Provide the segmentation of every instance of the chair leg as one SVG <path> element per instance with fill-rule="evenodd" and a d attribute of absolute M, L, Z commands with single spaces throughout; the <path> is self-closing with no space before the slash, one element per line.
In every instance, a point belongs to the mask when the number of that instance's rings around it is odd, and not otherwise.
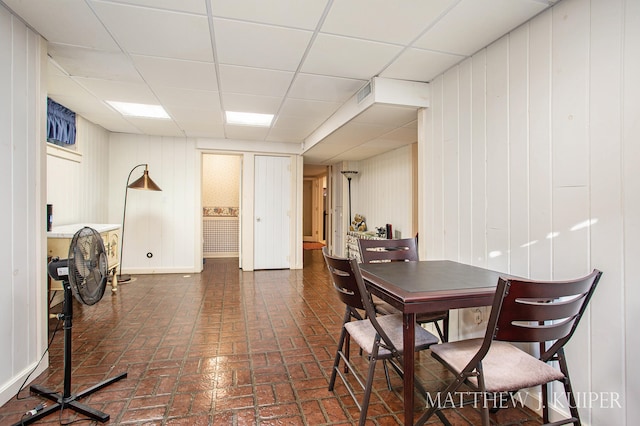
<path fill-rule="evenodd" d="M 443 320 L 443 334 L 444 338 L 443 342 L 448 342 L 449 338 L 449 312 L 446 317 Z"/>
<path fill-rule="evenodd" d="M 351 339 L 349 335 L 348 337 L 347 335 L 344 347 L 344 352 L 347 360 L 349 360 L 350 352 L 350 343 Z M 344 368 L 344 373 L 348 373 L 348 367 L 347 363 L 345 363 Z"/>
<path fill-rule="evenodd" d="M 575 419 L 573 422 L 574 426 L 580 426 L 581 422 L 575 399 L 573 393 L 569 373 L 563 348 L 561 348 L 557 354 L 560 369 L 565 376 L 565 380 L 563 382 L 565 393 L 568 399 L 570 409 L 570 413 L 573 419 Z"/>
<path fill-rule="evenodd" d="M 432 415 L 436 415 L 445 426 L 450 426 L 451 424 L 441 411 L 443 407 L 438 405 L 444 404 L 450 400 L 449 395 L 457 390 L 464 383 L 469 374 L 464 372 L 456 375 L 454 380 L 442 390 L 437 393 L 436 398 L 435 405 L 429 405 L 432 400 L 427 396 L 427 402 L 428 410 L 414 423 L 417 425 L 422 425 L 426 423 Z M 487 397 L 485 390 L 484 377 L 482 371 L 482 366 L 480 362 L 476 368 L 479 388 L 479 391 L 482 395 L 482 404 L 481 417 L 483 426 L 490 426 L 490 421 Z"/>
<path fill-rule="evenodd" d="M 549 418 L 548 395 L 548 384 L 543 384 L 541 385 L 542 413 L 542 420 L 544 424 L 549 423 Z"/>
<path fill-rule="evenodd" d="M 389 369 L 386 360 L 384 361 L 383 362 L 383 367 L 387 384 L 387 387 L 390 392 L 392 389 L 391 383 L 390 380 Z"/>
<path fill-rule="evenodd" d="M 368 375 L 364 392 L 363 400 L 360 409 L 360 413 L 359 426 L 364 426 L 366 421 L 368 408 L 372 389 L 375 370 L 375 368 L 377 361 L 377 354 L 372 354 L 369 363 Z"/>
<path fill-rule="evenodd" d="M 542 384 L 541 386 L 542 420 L 544 424 L 549 423 L 549 418 L 548 395 L 548 384 Z M 546 342 L 539 342 L 539 349 L 541 355 L 546 352 Z M 543 321 L 539 321 L 538 324 L 542 326 L 546 323 Z"/>
<path fill-rule="evenodd" d="M 476 369 L 478 374 L 477 379 L 482 401 L 481 411 L 482 425 L 485 426 L 490 426 L 489 407 L 489 403 L 487 397 L 488 396 L 485 390 L 486 389 L 484 379 L 482 364 L 480 361 Z"/>
<path fill-rule="evenodd" d="M 333 392 L 336 379 L 337 371 L 339 367 L 340 358 L 340 354 L 344 347 L 345 341 L 347 338 L 347 332 L 343 325 L 335 357 L 328 390 Z M 346 362 L 345 364 L 345 370 L 347 370 Z"/>
<path fill-rule="evenodd" d="M 439 321 L 433 321 L 435 328 L 440 339 L 442 343 L 448 342 L 449 334 L 449 316 L 447 315 L 446 317 L 442 319 L 442 326 L 440 326 Z"/>
<path fill-rule="evenodd" d="M 436 331 L 442 343 L 446 342 L 445 337 L 443 331 L 440 326 L 438 322 L 439 321 L 433 321 L 433 323 L 436 329 Z"/>
<path fill-rule="evenodd" d="M 464 377 L 461 375 L 457 375 L 453 381 L 445 388 L 436 394 L 436 404 L 428 406 L 427 411 L 414 423 L 417 425 L 423 425 L 429 418 L 435 414 L 441 421 L 444 425 L 451 425 L 441 411 L 442 407 L 439 405 L 447 401 L 447 395 L 449 395 L 461 386 L 464 381 Z M 427 405 L 429 405 L 430 400 L 427 398 Z M 444 401 L 442 398 L 444 395 Z"/>

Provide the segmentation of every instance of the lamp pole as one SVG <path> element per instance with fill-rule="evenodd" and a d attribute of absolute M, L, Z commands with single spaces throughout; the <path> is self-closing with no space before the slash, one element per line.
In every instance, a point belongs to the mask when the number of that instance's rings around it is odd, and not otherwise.
<path fill-rule="evenodd" d="M 128 188 L 153 191 L 161 191 L 160 187 L 148 176 L 148 164 L 144 163 L 140 163 L 132 168 L 129 174 L 126 182 L 124 203 L 121 235 L 120 240 L 119 272 L 116 278 L 118 282 L 126 282 L 131 280 L 131 275 L 122 275 L 123 252 L 125 227 L 126 213 L 128 193 Z M 132 183 L 129 184 L 132 173 L 138 168 L 144 166 L 145 168 L 142 176 Z"/>
<path fill-rule="evenodd" d="M 349 217 L 349 221 L 348 223 L 350 224 L 352 220 L 351 203 L 351 182 L 352 178 L 356 176 L 358 173 L 358 171 L 349 170 L 341 171 L 341 173 L 347 178 L 348 182 L 348 197 Z"/>

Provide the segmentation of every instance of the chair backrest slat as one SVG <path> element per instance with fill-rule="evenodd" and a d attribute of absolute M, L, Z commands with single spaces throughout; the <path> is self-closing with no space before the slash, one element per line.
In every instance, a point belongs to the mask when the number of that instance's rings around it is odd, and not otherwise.
<path fill-rule="evenodd" d="M 504 289 L 503 295 L 497 294 L 496 299 L 502 298 L 499 309 L 494 313 L 498 300 L 494 301 L 491 316 L 497 315 L 493 339 L 515 342 L 536 342 L 567 341 L 573 333 L 596 287 L 601 275 L 601 271 L 595 270 L 591 274 L 581 279 L 569 281 L 538 282 L 512 279 L 506 280 L 500 277 L 499 289 Z M 488 324 L 492 324 L 491 317 Z"/>
<path fill-rule="evenodd" d="M 371 323 L 382 340 L 388 348 L 394 348 L 390 339 L 377 320 L 377 314 L 374 307 L 371 295 L 366 287 L 356 260 L 337 257 L 328 254 L 327 248 L 323 247 L 323 254 L 333 282 L 336 289 L 341 300 L 350 307 L 365 310 L 367 318 Z"/>
<path fill-rule="evenodd" d="M 340 300 L 348 306 L 356 309 L 365 310 L 362 300 L 361 294 L 348 262 L 344 262 L 343 260 L 329 255 L 325 246 L 322 250 L 328 268 L 330 272 L 333 285 Z"/>
<path fill-rule="evenodd" d="M 373 263 L 387 261 L 419 261 L 418 252 L 415 238 L 407 238 L 403 239 L 396 239 L 376 240 L 360 239 L 358 240 L 361 258 L 364 263 Z"/>

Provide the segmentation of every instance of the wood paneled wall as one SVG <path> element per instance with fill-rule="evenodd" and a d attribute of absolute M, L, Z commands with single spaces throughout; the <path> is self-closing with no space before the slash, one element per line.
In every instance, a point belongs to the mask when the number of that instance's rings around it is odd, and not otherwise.
<path fill-rule="evenodd" d="M 46 89 L 40 70 L 46 60 L 46 43 L 0 4 L 0 181 L 0 197 L 2 204 L 0 211 L 0 233 L 2 240 L 0 251 L 3 266 L 0 270 L 0 339 L 2 346 L 0 353 L 0 405 L 13 397 L 31 370 L 35 368 L 47 345 L 46 284 L 45 265 L 42 260 L 46 258 L 45 232 L 46 228 L 44 123 L 46 111 Z M 32 376 L 35 377 L 48 366 L 48 360 L 46 356 Z"/>
<path fill-rule="evenodd" d="M 108 195 L 109 181 L 108 177 L 109 165 L 109 132 L 78 115 L 76 121 L 77 129 L 77 152 L 82 155 L 72 156 L 58 156 L 56 147 L 47 147 L 50 153 L 47 157 L 47 203 L 53 205 L 54 220 L 54 226 L 83 222 L 88 223 L 118 223 L 122 221 L 108 222 Z"/>
<path fill-rule="evenodd" d="M 201 158 L 195 147 L 195 140 L 173 137 L 164 137 L 111 133 L 109 145 L 109 220 L 118 222 L 122 220 L 126 180 L 132 168 L 139 164 L 148 164 L 149 175 L 163 192 L 129 190 L 123 244 L 123 259 L 122 270 L 131 273 L 147 273 L 200 272 L 202 264 Z M 142 175 L 145 167 L 139 167 L 132 173 L 131 182 Z"/>
<path fill-rule="evenodd" d="M 636 76 L 640 75 L 640 3 L 621 0 L 564 0 L 432 81 L 432 108 L 420 112 L 419 151 L 422 178 L 420 228 L 427 257 L 452 259 L 536 279 L 559 279 L 582 276 L 595 268 L 605 271 L 588 313 L 567 350 L 576 392 L 607 392 L 619 398 L 620 407 L 598 402 L 580 409 L 586 424 L 638 424 L 640 416 L 637 400 L 640 371 L 635 360 L 640 349 L 640 337 L 631 331 L 638 322 L 640 255 L 640 148 L 639 137 L 640 85 Z"/>
<path fill-rule="evenodd" d="M 368 230 L 375 231 L 375 227 L 383 227 L 388 223 L 392 224 L 393 230 L 401 233 L 402 238 L 412 237 L 418 231 L 413 229 L 413 186 L 412 151 L 411 146 L 406 146 L 359 162 L 354 166 L 359 172 L 358 176 L 352 180 L 352 215 L 361 214 L 365 216 Z M 349 207 L 344 207 L 347 216 Z"/>

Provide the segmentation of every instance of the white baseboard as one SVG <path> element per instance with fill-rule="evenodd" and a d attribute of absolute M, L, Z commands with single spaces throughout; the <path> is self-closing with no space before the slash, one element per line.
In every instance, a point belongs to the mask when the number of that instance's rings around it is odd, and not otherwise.
<path fill-rule="evenodd" d="M 12 378 L 5 386 L 0 389 L 0 407 L 15 396 L 28 375 L 30 380 L 24 386 L 26 387 L 21 391 L 21 396 L 29 396 L 29 383 L 47 369 L 49 364 L 48 355 L 42 359 L 42 360 L 38 366 L 38 361 L 31 364 L 17 375 Z M 31 372 L 35 368 L 37 369 L 31 373 Z"/>

